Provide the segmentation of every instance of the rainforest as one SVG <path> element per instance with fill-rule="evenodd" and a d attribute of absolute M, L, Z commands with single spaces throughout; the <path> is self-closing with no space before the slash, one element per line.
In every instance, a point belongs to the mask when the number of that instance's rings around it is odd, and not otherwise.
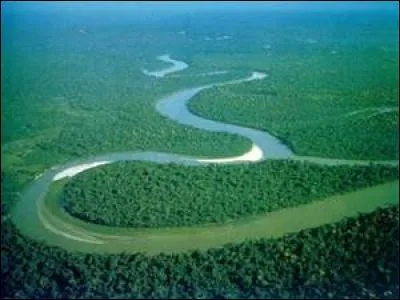
<path fill-rule="evenodd" d="M 189 299 L 354 298 L 399 299 L 399 55 L 398 2 L 384 2 L 197 2 L 3 2 L 1 10 L 1 299 Z"/>

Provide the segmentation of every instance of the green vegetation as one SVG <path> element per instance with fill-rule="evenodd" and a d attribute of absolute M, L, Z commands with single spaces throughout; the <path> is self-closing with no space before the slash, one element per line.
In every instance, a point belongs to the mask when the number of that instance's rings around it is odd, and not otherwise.
<path fill-rule="evenodd" d="M 346 117 L 348 113 L 368 108 L 398 108 L 399 82 L 398 71 L 399 67 L 398 52 L 385 52 L 374 49 L 361 49 L 349 47 L 334 55 L 320 50 L 312 55 L 303 55 L 299 53 L 292 53 L 285 55 L 277 55 L 267 59 L 269 77 L 262 81 L 232 86 L 225 86 L 206 91 L 198 95 L 189 104 L 189 108 L 200 116 L 268 131 L 280 137 L 292 147 L 296 154 L 336 158 L 384 160 L 398 159 L 398 150 L 399 110 L 370 117 L 373 111 Z M 260 65 L 266 64 L 260 58 Z"/>
<path fill-rule="evenodd" d="M 369 13 L 355 14 L 350 18 L 344 18 L 336 13 L 297 16 L 275 13 L 269 16 L 266 23 L 265 13 L 214 13 L 169 19 L 169 27 L 162 20 L 152 24 L 136 23 L 128 14 L 118 15 L 118 22 L 94 16 L 88 11 L 82 11 L 83 17 L 61 10 L 52 12 L 39 10 L 33 15 L 22 9 L 12 13 L 2 10 L 3 37 L 1 41 L 2 49 L 1 113 L 2 143 L 1 167 L 3 176 L 13 183 L 12 192 L 18 192 L 37 175 L 52 166 L 75 158 L 116 151 L 139 150 L 153 150 L 209 156 L 239 155 L 250 147 L 249 141 L 239 137 L 187 128 L 161 117 L 154 109 L 155 100 L 185 87 L 240 77 L 251 70 L 261 70 L 271 75 L 263 81 L 217 89 L 231 92 L 228 99 L 221 92 L 206 91 L 193 104 L 196 111 L 220 118 L 224 107 L 224 120 L 271 130 L 288 141 L 299 154 L 330 156 L 347 158 L 358 157 L 386 158 L 395 156 L 397 147 L 393 124 L 384 125 L 374 117 L 375 126 L 368 121 L 355 128 L 357 138 L 353 138 L 347 123 L 330 129 L 309 126 L 308 120 L 322 120 L 342 113 L 373 106 L 398 106 L 398 30 L 396 17 Z M 169 52 L 175 58 L 188 62 L 190 67 L 181 73 L 182 77 L 157 79 L 144 76 L 141 72 L 142 68 L 153 70 L 167 65 L 155 59 L 158 55 Z M 227 69 L 229 74 L 214 77 L 190 77 L 190 74 Z M 205 41 L 205 36 L 217 36 L 223 32 L 232 36 L 232 40 L 215 42 Z M 307 44 L 309 37 L 316 40 L 316 44 Z M 224 103 L 214 114 L 213 109 L 220 103 Z M 263 49 L 264 44 L 271 44 L 271 49 Z M 184 28 L 188 35 L 177 34 Z M 391 120 L 397 121 L 397 114 L 392 114 Z M 303 124 L 305 131 L 300 128 L 299 122 Z M 196 22 L 187 22 L 194 17 Z"/>
<path fill-rule="evenodd" d="M 19 214 L 19 220 L 13 219 L 22 233 L 27 235 L 34 239 L 53 246 L 58 246 L 70 251 L 81 251 L 87 253 L 144 253 L 148 255 L 156 255 L 162 253 L 181 253 L 196 250 L 206 250 L 216 247 L 221 247 L 230 243 L 239 243 L 250 239 L 267 238 L 279 238 L 287 234 L 338 222 L 346 218 L 356 217 L 360 213 L 365 214 L 370 213 L 380 208 L 398 204 L 399 180 L 386 183 L 339 195 L 332 196 L 325 199 L 260 215 L 243 218 L 223 224 L 201 224 L 197 226 L 166 228 L 138 228 L 116 227 L 87 222 L 73 217 L 60 208 L 57 199 L 65 182 L 58 182 L 52 185 L 46 198 L 36 203 L 27 201 L 23 203 L 27 210 L 38 210 L 43 219 L 39 221 L 34 211 L 30 214 Z M 43 231 L 37 222 L 48 225 L 57 232 L 70 237 L 66 239 L 62 237 L 54 239 L 53 231 Z M 100 242 L 95 247 L 87 241 Z M 33 214 L 34 220 L 28 220 Z M 78 241 L 71 239 L 77 237 Z M 21 208 L 23 213 L 25 208 Z"/>
<path fill-rule="evenodd" d="M 120 95 L 121 89 L 115 86 L 119 91 L 111 97 L 99 89 L 95 91 L 84 91 L 86 85 L 74 83 L 81 86 L 82 91 L 75 91 L 78 96 L 54 98 L 55 93 L 36 100 L 34 95 L 40 95 L 38 89 L 49 93 L 49 91 L 40 85 L 33 87 L 29 85 L 24 86 L 27 90 L 31 88 L 30 94 L 14 100 L 6 95 L 2 95 L 2 128 L 4 128 L 2 136 L 2 174 L 15 184 L 14 190 L 19 190 L 37 175 L 53 165 L 73 159 L 110 152 L 131 150 L 162 151 L 176 153 L 183 153 L 201 156 L 215 156 L 238 155 L 248 150 L 251 146 L 250 141 L 237 136 L 220 133 L 209 133 L 201 130 L 184 127 L 159 115 L 154 108 L 155 101 L 162 97 L 165 93 L 140 90 L 125 91 L 124 97 Z M 14 116 L 23 107 L 20 120 Z M 41 105 L 31 105 L 37 101 Z M 7 89 L 2 89 L 2 93 L 6 93 Z M 175 85 L 174 91 L 180 86 Z M 19 92 L 26 90 L 21 88 Z"/>
<path fill-rule="evenodd" d="M 153 108 L 157 99 L 183 88 L 238 78 L 252 70 L 266 72 L 271 76 L 262 81 L 204 91 L 190 108 L 205 116 L 268 130 L 286 140 L 298 154 L 346 158 L 397 159 L 398 113 L 392 112 L 369 118 L 368 113 L 342 119 L 343 114 L 371 107 L 398 107 L 398 9 L 391 12 L 359 11 L 310 13 L 254 11 L 191 13 L 164 18 L 161 14 L 132 14 L 132 10 L 96 10 L 95 14 L 86 6 L 79 9 L 52 8 L 48 6 L 8 9 L 8 3 L 2 2 L 1 19 L 2 30 L 1 47 L 1 259 L 2 281 L 1 298 L 202 298 L 334 297 L 399 298 L 399 230 L 398 207 L 382 209 L 364 216 L 286 236 L 276 240 L 262 239 L 205 251 L 148 257 L 141 254 L 86 254 L 68 251 L 36 242 L 18 232 L 9 217 L 10 208 L 19 199 L 21 191 L 39 174 L 51 167 L 73 159 L 117 151 L 161 151 L 201 156 L 232 156 L 247 151 L 251 144 L 243 138 L 184 127 L 160 116 Z M 250 171 L 250 166 L 223 167 L 218 173 L 212 166 L 197 170 L 175 166 L 154 166 L 138 164 L 125 173 L 123 164 L 84 173 L 69 183 L 78 187 L 80 178 L 103 179 L 102 171 L 135 175 L 151 169 L 149 178 L 161 184 L 151 186 L 149 208 L 161 208 L 159 190 L 170 201 L 174 186 L 167 186 L 169 170 L 173 170 L 178 195 L 192 197 L 184 184 L 189 176 L 199 175 L 199 185 L 191 191 L 202 201 L 218 195 L 219 207 L 205 222 L 221 222 L 244 215 L 234 204 L 230 214 L 218 214 L 236 201 L 247 214 L 257 213 L 257 209 L 275 209 L 268 201 L 255 204 L 255 200 L 267 193 L 289 195 L 276 205 L 295 205 L 294 191 L 299 192 L 296 202 L 313 200 L 305 192 L 316 191 L 316 195 L 331 194 L 395 178 L 393 169 L 376 167 L 348 169 L 317 168 L 312 165 L 280 164 L 293 175 L 285 185 L 276 168 L 274 181 L 282 185 L 271 191 L 252 185 L 261 195 L 240 199 L 232 192 L 245 193 L 242 184 L 250 180 L 236 175 Z M 94 192 L 117 200 L 110 187 L 117 186 L 119 195 L 131 191 L 135 182 L 142 203 L 146 196 L 140 176 L 110 179 L 109 183 L 95 191 L 96 182 L 88 181 L 87 200 L 92 199 Z M 179 74 L 183 77 L 149 78 L 140 73 L 142 68 L 152 70 L 167 66 L 154 58 L 165 53 L 189 63 L 190 67 Z M 229 74 L 213 77 L 190 77 L 199 73 L 227 69 Z M 213 190 L 211 180 L 201 173 L 206 170 L 223 181 Z M 231 35 L 232 39 L 224 41 L 206 41 L 205 36 Z M 163 219 L 169 223 L 200 221 L 192 213 L 193 219 Z M 270 177 L 261 172 L 253 175 L 262 185 Z M 229 197 L 225 203 L 218 193 L 220 187 Z M 182 208 L 188 210 L 189 202 L 180 199 Z M 171 209 L 179 208 L 172 202 Z M 230 180 L 236 178 L 236 186 Z"/>
<path fill-rule="evenodd" d="M 395 206 L 333 224 L 288 235 L 279 239 L 263 239 L 228 245 L 220 249 L 211 249 L 205 252 L 196 251 L 177 255 L 161 254 L 150 258 L 140 254 L 126 254 L 110 255 L 73 253 L 34 242 L 20 235 L 9 221 L 3 223 L 1 260 L 2 278 L 6 283 L 1 290 L 1 297 L 46 299 L 53 298 L 146 298 L 278 298 L 286 297 L 298 298 L 331 298 L 356 297 L 380 299 L 385 298 L 399 298 L 399 272 L 399 207 Z"/>
<path fill-rule="evenodd" d="M 198 167 L 174 165 L 176 164 L 160 165 L 144 162 L 123 162 L 101 167 L 79 174 L 65 184 L 60 201 L 71 215 L 90 222 L 121 227 L 145 227 L 188 226 L 205 223 L 224 223 L 230 220 L 298 205 L 330 196 L 397 179 L 399 171 L 398 167 L 373 166 L 360 166 L 354 167 L 344 166 L 326 167 L 313 164 L 290 161 L 265 161 L 257 164 L 237 165 L 213 165 Z"/>
<path fill-rule="evenodd" d="M 242 154 L 251 147 L 251 142 L 242 137 L 220 133 L 214 133 L 182 126 L 158 114 L 154 107 L 157 100 L 183 88 L 211 83 L 216 78 L 200 77 L 164 78 L 160 80 L 142 74 L 142 68 L 155 69 L 169 65 L 156 60 L 157 56 L 168 51 L 165 46 L 173 38 L 180 44 L 177 33 L 149 29 L 133 24 L 123 28 L 116 23 L 106 28 L 92 23 L 80 24 L 74 15 L 65 14 L 49 17 L 54 23 L 51 28 L 43 28 L 42 23 L 32 22 L 31 15 L 20 12 L 18 23 L 8 15 L 2 15 L 2 21 L 8 29 L 2 34 L 1 93 L 1 164 L 2 176 L 12 183 L 12 192 L 19 191 L 36 176 L 52 166 L 72 159 L 112 152 L 133 150 L 160 151 L 210 157 Z M 219 76 L 218 80 L 236 79 L 245 73 L 239 69 L 228 74 Z M 180 50 L 171 54 L 173 58 L 186 59 Z M 92 27 L 86 35 L 79 32 L 79 28 Z M 63 26 L 63 22 L 77 24 L 66 30 Z M 198 72 L 207 68 L 194 69 L 190 72 Z M 7 203 L 4 209 L 8 212 L 10 207 Z M 50 15 L 39 15 L 46 19 Z"/>

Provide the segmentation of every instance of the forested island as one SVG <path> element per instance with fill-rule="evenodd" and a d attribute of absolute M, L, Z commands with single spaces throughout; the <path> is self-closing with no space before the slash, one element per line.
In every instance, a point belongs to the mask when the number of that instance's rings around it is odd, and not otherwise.
<path fill-rule="evenodd" d="M 121 227 L 166 227 L 187 226 L 211 223 L 221 224 L 228 221 L 260 214 L 319 200 L 331 196 L 398 179 L 399 168 L 376 165 L 366 166 L 334 166 L 328 167 L 310 163 L 280 160 L 268 160 L 257 164 L 235 165 L 182 166 L 175 164 L 160 165 L 147 162 L 122 162 L 100 167 L 77 175 L 65 184 L 58 200 L 67 212 L 76 217 L 92 223 Z"/>

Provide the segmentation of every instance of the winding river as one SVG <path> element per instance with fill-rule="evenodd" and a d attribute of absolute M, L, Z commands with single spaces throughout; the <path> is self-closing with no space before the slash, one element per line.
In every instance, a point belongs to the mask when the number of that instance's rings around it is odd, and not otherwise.
<path fill-rule="evenodd" d="M 291 159 L 331 165 L 336 164 L 359 164 L 368 165 L 371 161 L 360 161 L 299 156 L 295 155 L 290 148 L 273 135 L 263 131 L 205 119 L 191 113 L 187 107 L 186 103 L 201 91 L 217 86 L 235 84 L 265 79 L 267 75 L 260 72 L 252 72 L 248 77 L 236 80 L 185 89 L 163 98 L 157 102 L 156 108 L 159 113 L 183 125 L 210 131 L 225 132 L 242 136 L 251 140 L 253 144 L 249 151 L 240 156 L 220 158 L 196 157 L 178 154 L 155 152 L 139 152 L 131 151 L 98 155 L 70 162 L 66 164 L 53 167 L 34 180 L 22 194 L 12 213 L 12 220 L 23 234 L 50 245 L 59 246 L 71 251 L 98 252 L 144 252 L 152 255 L 161 252 L 177 252 L 194 249 L 204 249 L 221 246 L 230 242 L 239 242 L 249 238 L 268 236 L 279 236 L 289 232 L 337 221 L 347 216 L 352 216 L 362 211 L 371 211 L 382 205 L 398 203 L 398 182 L 388 184 L 352 193 L 345 199 L 332 197 L 326 200 L 279 211 L 246 220 L 223 225 L 208 225 L 186 228 L 137 229 L 133 228 L 114 228 L 85 222 L 69 215 L 56 203 L 47 203 L 45 196 L 54 186 L 79 173 L 95 167 L 120 161 L 148 161 L 156 163 L 176 163 L 189 165 L 254 163 L 267 159 Z M 173 63 L 172 67 L 153 72 L 142 70 L 147 75 L 161 78 L 168 74 L 182 70 L 188 67 L 186 63 L 172 59 L 167 55 L 157 57 L 162 61 Z M 375 200 L 368 203 L 357 202 L 359 198 L 374 194 L 385 195 L 385 200 Z M 323 211 L 329 210 L 329 215 L 321 219 L 311 217 L 319 209 Z M 308 221 L 298 225 L 294 220 L 294 215 L 309 216 Z M 398 165 L 398 161 L 380 161 L 374 163 Z"/>

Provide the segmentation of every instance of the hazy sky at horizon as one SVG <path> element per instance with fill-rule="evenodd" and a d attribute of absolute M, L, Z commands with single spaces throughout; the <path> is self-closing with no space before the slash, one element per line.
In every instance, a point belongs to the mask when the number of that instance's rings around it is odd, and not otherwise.
<path fill-rule="evenodd" d="M 398 3 L 394 1 L 299 1 L 180 1 L 50 1 L 1 1 L 1 7 L 2 25 L 6 24 L 6 20 L 11 20 L 16 27 L 24 18 L 35 19 L 37 23 L 49 18 L 70 19 L 79 18 L 88 22 L 104 22 L 123 23 L 125 19 L 133 20 L 137 23 L 149 24 L 153 22 L 162 22 L 167 19 L 171 20 L 175 18 L 202 16 L 206 13 L 215 13 L 229 18 L 231 13 L 235 14 L 243 12 L 243 15 L 262 15 L 266 13 L 287 13 L 293 15 L 300 15 L 304 13 L 315 14 L 329 12 L 337 14 L 357 13 L 363 11 L 386 15 L 389 13 L 398 18 Z"/>
<path fill-rule="evenodd" d="M 398 9 L 399 6 L 397 1 L 48 1 L 31 1 L 27 2 L 21 1 L 1 1 L 2 7 L 11 6 L 17 7 L 28 6 L 33 7 L 37 6 L 56 7 L 102 7 L 112 9 L 124 7 L 133 7 L 145 9 L 154 9 L 158 7 L 165 9 L 204 9 L 208 10 L 213 9 L 223 9 L 230 8 L 234 9 L 249 8 L 258 9 L 262 8 L 281 9 L 340 9 L 346 10 L 361 9 Z"/>

